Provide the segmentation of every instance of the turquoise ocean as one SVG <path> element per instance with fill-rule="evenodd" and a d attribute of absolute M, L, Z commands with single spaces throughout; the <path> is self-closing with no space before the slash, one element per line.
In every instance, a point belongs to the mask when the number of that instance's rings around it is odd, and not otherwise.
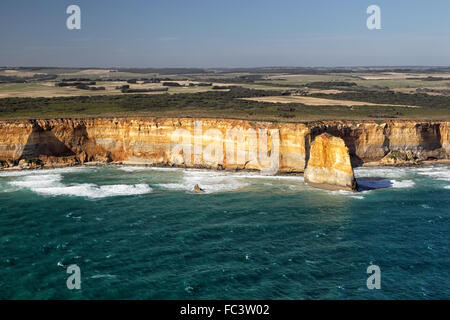
<path fill-rule="evenodd" d="M 384 187 L 379 189 L 356 193 L 319 190 L 306 186 L 301 176 L 263 176 L 258 173 L 122 166 L 76 167 L 49 170 L 0 172 L 0 298 L 6 299 L 450 299 L 450 165 L 431 165 L 420 167 L 398 168 L 390 167 L 356 168 L 355 173 L 361 185 Z M 79 265 L 81 272 L 81 290 L 69 290 L 66 285 L 67 265 Z M 369 290 L 366 285 L 369 265 L 378 265 L 381 271 L 381 290 Z M 192 193 L 195 183 L 206 189 L 206 194 Z"/>

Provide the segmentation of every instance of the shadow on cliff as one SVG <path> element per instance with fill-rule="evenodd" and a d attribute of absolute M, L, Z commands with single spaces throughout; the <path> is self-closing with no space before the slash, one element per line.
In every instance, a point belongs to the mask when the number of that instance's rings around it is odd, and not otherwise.
<path fill-rule="evenodd" d="M 305 168 L 306 168 L 309 160 L 310 154 L 311 145 L 317 136 L 325 132 L 337 137 L 344 139 L 345 144 L 349 150 L 350 159 L 352 167 L 357 167 L 361 166 L 364 162 L 360 157 L 356 155 L 356 139 L 351 135 L 347 132 L 343 132 L 335 127 L 314 127 L 310 129 L 310 133 L 307 134 L 305 138 Z"/>
<path fill-rule="evenodd" d="M 421 140 L 419 146 L 424 152 L 424 160 L 435 160 L 440 158 L 438 150 L 442 149 L 442 138 L 440 128 L 440 124 L 432 124 L 434 125 L 422 126 L 421 129 Z"/>
<path fill-rule="evenodd" d="M 357 133 L 355 136 L 355 132 L 350 128 L 328 127 L 326 131 L 331 134 L 335 136 L 339 137 L 344 140 L 345 144 L 348 148 L 351 162 L 353 168 L 361 166 L 365 161 L 359 157 L 356 153 L 357 149 L 357 140 L 359 136 Z"/>
<path fill-rule="evenodd" d="M 71 149 L 60 139 L 50 130 L 46 130 L 36 124 L 33 128 L 31 133 L 28 137 L 27 141 L 21 154 L 20 159 L 26 159 L 37 158 L 40 156 L 44 156 L 65 157 L 72 156 L 76 154 L 76 150 Z M 79 134 L 87 136 L 86 129 L 83 128 Z"/>

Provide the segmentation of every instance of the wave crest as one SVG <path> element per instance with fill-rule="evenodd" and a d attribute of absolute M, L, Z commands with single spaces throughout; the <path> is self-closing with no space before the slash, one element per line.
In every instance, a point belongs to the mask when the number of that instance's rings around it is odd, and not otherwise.
<path fill-rule="evenodd" d="M 88 183 L 67 185 L 61 182 L 63 177 L 59 174 L 50 174 L 44 175 L 28 175 L 19 180 L 10 182 L 10 185 L 21 188 L 28 189 L 40 195 L 55 196 L 75 196 L 91 198 L 102 198 L 116 196 L 125 196 L 146 194 L 152 192 L 152 188 L 145 184 L 127 185 L 123 184 L 98 186 L 98 185 Z"/>

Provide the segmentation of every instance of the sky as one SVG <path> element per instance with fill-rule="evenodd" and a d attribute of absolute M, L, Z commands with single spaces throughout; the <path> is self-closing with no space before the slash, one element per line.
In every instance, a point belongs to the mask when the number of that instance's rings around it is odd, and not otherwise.
<path fill-rule="evenodd" d="M 444 0 L 278 0 L 76 0 L 0 0 L 0 66 L 103 67 L 107 68 L 128 67 L 252 67 L 275 66 L 323 67 L 344 66 L 450 66 L 450 0 Z M 381 8 L 381 30 L 369 30 L 366 25 L 367 7 L 375 4 Z M 66 25 L 68 5 L 77 4 L 81 10 L 81 30 L 69 30 Z"/>

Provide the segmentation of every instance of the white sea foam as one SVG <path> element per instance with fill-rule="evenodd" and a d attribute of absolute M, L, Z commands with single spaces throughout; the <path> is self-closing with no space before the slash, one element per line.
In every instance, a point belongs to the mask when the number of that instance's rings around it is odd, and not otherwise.
<path fill-rule="evenodd" d="M 146 171 L 177 171 L 184 170 L 181 168 L 173 168 L 159 167 L 139 166 L 119 166 L 118 169 L 127 172 Z"/>
<path fill-rule="evenodd" d="M 0 177 L 15 177 L 24 176 L 32 174 L 33 171 L 0 171 Z"/>
<path fill-rule="evenodd" d="M 331 194 L 338 195 L 350 195 L 354 194 L 354 192 L 343 190 L 338 190 L 334 191 L 330 191 Z"/>
<path fill-rule="evenodd" d="M 450 189 L 450 185 L 448 185 L 444 187 L 446 189 Z"/>
<path fill-rule="evenodd" d="M 2 189 L 0 186 L 0 192 L 3 193 L 10 193 L 18 191 L 21 188 L 15 188 L 17 187 Z"/>
<path fill-rule="evenodd" d="M 184 170 L 183 168 L 179 168 L 173 167 L 175 168 L 167 167 L 147 167 L 147 169 L 155 171 L 169 171 L 167 172 L 176 171 L 180 171 Z"/>
<path fill-rule="evenodd" d="M 411 188 L 415 186 L 415 182 L 411 180 L 402 180 L 404 181 L 391 180 L 392 186 L 394 188 Z"/>
<path fill-rule="evenodd" d="M 273 187 L 274 183 L 267 183 L 278 181 L 283 182 L 285 181 L 290 183 L 288 187 L 292 189 L 300 185 L 304 187 L 304 178 L 301 176 L 270 176 L 255 172 L 240 172 L 220 171 L 196 169 L 182 169 L 182 176 L 175 181 L 171 181 L 166 183 L 156 185 L 161 188 L 175 190 L 193 191 L 195 185 L 197 184 L 208 193 L 226 192 L 241 189 L 256 183 L 255 180 L 262 180 L 257 184 L 261 185 L 261 184 Z"/>
<path fill-rule="evenodd" d="M 239 178 L 256 179 L 278 180 L 286 180 L 296 182 L 304 182 L 304 177 L 302 176 L 272 176 L 257 174 L 233 174 L 235 175 L 231 175 L 231 177 Z"/>
<path fill-rule="evenodd" d="M 78 196 L 92 198 L 102 198 L 116 196 L 122 196 L 139 195 L 146 194 L 152 192 L 152 190 L 149 186 L 145 184 L 129 185 L 110 185 L 98 186 L 94 184 L 81 184 L 77 185 L 63 186 L 43 188 L 39 188 L 31 189 L 36 193 L 44 195 L 57 196 Z"/>
<path fill-rule="evenodd" d="M 193 191 L 195 185 L 198 184 L 201 188 L 205 190 L 205 193 L 211 193 L 231 191 L 243 188 L 250 184 L 241 177 L 237 177 L 230 173 L 224 172 L 212 171 L 204 170 L 190 169 L 188 170 L 183 170 L 183 175 L 180 181 L 172 182 L 170 183 L 158 184 L 159 187 L 167 189 L 176 190 Z"/>
<path fill-rule="evenodd" d="M 10 184 L 17 187 L 33 189 L 36 188 L 42 188 L 51 187 L 55 185 L 55 182 L 57 185 L 62 178 L 63 177 L 59 174 L 49 174 L 45 175 L 31 175 L 25 176 L 20 180 L 10 182 Z"/>
<path fill-rule="evenodd" d="M 360 199 L 361 200 L 366 198 L 364 196 L 356 195 L 354 196 L 349 196 L 352 198 L 356 199 Z"/>
<path fill-rule="evenodd" d="M 248 183 L 239 182 L 232 179 L 226 181 L 224 180 L 220 182 L 214 183 L 214 181 L 209 181 L 206 179 L 196 179 L 195 182 L 176 183 L 158 184 L 159 187 L 166 189 L 176 190 L 193 191 L 196 184 L 198 184 L 201 188 L 205 190 L 205 193 L 211 193 L 224 192 L 231 191 L 243 188 L 249 185 Z"/>
<path fill-rule="evenodd" d="M 28 189 L 40 195 L 57 196 L 76 196 L 92 198 L 101 198 L 115 196 L 121 196 L 147 194 L 153 191 L 147 184 L 125 185 L 121 184 L 115 185 L 110 185 L 98 186 L 94 184 L 78 184 L 66 185 L 61 182 L 62 178 L 61 174 L 48 174 L 46 175 L 29 175 L 15 181 L 10 182 L 10 184 L 16 187 Z"/>
<path fill-rule="evenodd" d="M 445 181 L 450 181 L 450 170 L 445 167 L 426 167 L 428 168 L 423 168 L 417 169 L 417 173 L 420 175 L 427 176 L 438 180 Z"/>
<path fill-rule="evenodd" d="M 121 166 L 117 167 L 117 168 L 122 171 L 129 172 L 142 171 L 147 169 L 147 167 L 130 166 Z"/>
<path fill-rule="evenodd" d="M 409 174 L 408 173 L 408 168 L 388 167 L 360 167 L 354 169 L 355 176 L 359 178 L 360 177 L 372 177 L 393 178 L 400 178 L 404 177 Z"/>
<path fill-rule="evenodd" d="M 334 195 L 344 196 L 347 197 L 361 200 L 365 198 L 363 194 L 367 193 L 367 191 L 356 193 L 351 191 L 341 190 L 338 190 L 334 191 L 326 191 Z"/>
<path fill-rule="evenodd" d="M 83 171 L 88 171 L 93 169 L 94 168 L 82 167 L 65 167 L 67 168 L 47 169 L 31 170 L 9 171 L 0 171 L 0 177 L 14 177 L 31 176 L 35 175 L 54 174 L 75 173 Z"/>

